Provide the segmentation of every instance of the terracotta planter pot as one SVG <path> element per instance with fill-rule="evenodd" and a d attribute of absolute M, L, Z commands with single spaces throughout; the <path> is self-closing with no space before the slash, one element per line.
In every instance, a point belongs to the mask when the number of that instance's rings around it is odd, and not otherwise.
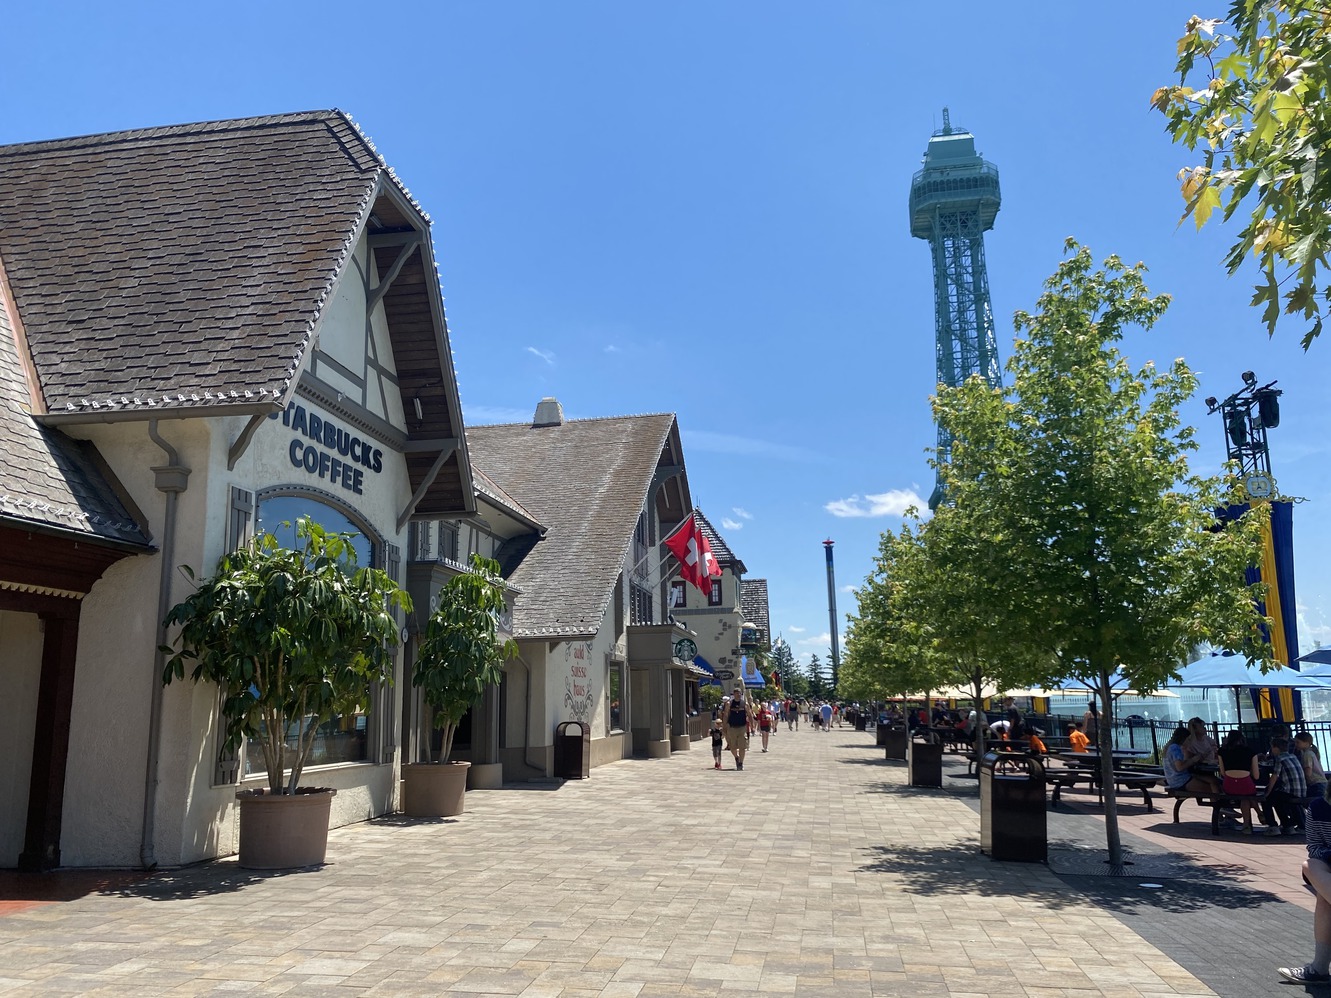
<path fill-rule="evenodd" d="M 295 795 L 275 795 L 266 790 L 245 791 L 237 794 L 240 807 L 239 866 L 249 869 L 281 869 L 320 865 L 325 863 L 331 802 L 337 790 L 324 788 L 298 788 Z"/>
<path fill-rule="evenodd" d="M 463 812 L 469 762 L 452 762 L 443 764 L 427 763 L 416 763 L 403 765 L 403 812 L 410 817 L 444 817 L 456 815 Z"/>

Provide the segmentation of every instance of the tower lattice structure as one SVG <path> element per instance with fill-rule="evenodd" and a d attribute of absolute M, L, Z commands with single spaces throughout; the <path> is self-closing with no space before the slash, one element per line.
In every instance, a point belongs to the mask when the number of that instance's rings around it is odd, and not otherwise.
<path fill-rule="evenodd" d="M 930 241 L 934 281 L 937 382 L 954 388 L 976 374 L 996 386 L 1001 383 L 982 234 L 992 227 L 1001 202 L 998 169 L 976 153 L 974 135 L 962 129 L 953 129 L 947 108 L 943 109 L 943 127 L 929 139 L 922 167 L 912 178 L 909 203 L 912 236 Z M 937 456 L 940 463 L 950 459 L 951 437 L 940 425 L 937 438 Z M 944 496 L 940 476 L 929 499 L 930 508 L 936 508 Z"/>

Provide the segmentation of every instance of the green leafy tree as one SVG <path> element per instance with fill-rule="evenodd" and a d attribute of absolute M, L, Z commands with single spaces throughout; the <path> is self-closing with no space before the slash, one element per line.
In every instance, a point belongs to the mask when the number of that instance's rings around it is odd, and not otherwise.
<path fill-rule="evenodd" d="M 182 678 L 216 683 L 221 690 L 225 748 L 235 751 L 247 738 L 259 741 L 272 794 L 294 794 L 321 726 L 335 716 L 368 710 L 372 688 L 392 678 L 392 648 L 399 634 L 394 609 L 410 610 L 410 599 L 383 570 L 356 567 L 352 535 L 327 532 L 311 519 L 297 520 L 298 549 L 282 548 L 274 535 L 266 533 L 221 559 L 214 575 L 198 584 L 192 595 L 169 611 L 165 623 L 180 627 L 175 647 L 165 647 L 164 685 Z"/>
<path fill-rule="evenodd" d="M 1185 209 L 1200 229 L 1218 208 L 1227 221 L 1243 205 L 1249 216 L 1225 261 L 1232 275 L 1251 255 L 1264 275 L 1251 304 L 1264 306 L 1263 321 L 1273 335 L 1282 311 L 1311 323 L 1301 339 L 1305 351 L 1321 332 L 1331 296 L 1331 284 L 1324 283 L 1331 240 L 1331 172 L 1326 165 L 1326 151 L 1331 145 L 1331 109 L 1327 101 L 1331 72 L 1331 18 L 1325 0 L 1233 0 L 1229 15 L 1232 32 L 1221 31 L 1222 21 L 1192 16 L 1178 45 L 1180 84 L 1157 89 L 1150 103 L 1166 116 L 1168 134 L 1191 150 L 1202 149 L 1202 163 L 1180 171 Z"/>
<path fill-rule="evenodd" d="M 1206 639 L 1221 647 L 1244 650 L 1270 665 L 1254 600 L 1261 590 L 1244 582 L 1244 572 L 1259 559 L 1263 509 L 1256 509 L 1226 529 L 1217 529 L 1215 510 L 1238 497 L 1233 478 L 1196 477 L 1187 467 L 1195 430 L 1181 425 L 1176 410 L 1196 389 L 1196 378 L 1181 359 L 1162 372 L 1149 363 L 1134 372 L 1117 347 L 1127 326 L 1151 327 L 1168 306 L 1168 296 L 1150 297 L 1139 266 L 1127 268 L 1113 256 L 1095 271 L 1089 251 L 1068 240 L 1069 255 L 1046 283 L 1035 314 L 1016 313 L 1017 343 L 1008 367 L 1014 384 L 996 389 L 975 378 L 956 389 L 941 389 L 934 407 L 954 441 L 950 464 L 942 467 L 949 498 L 995 551 L 1001 551 L 1012 581 L 1008 631 L 1019 630 L 1057 656 L 1066 674 L 1090 683 L 1104 705 L 1100 747 L 1109 748 L 1113 719 L 1112 678 L 1120 668 L 1129 686 L 1146 691 L 1160 687 L 1194 644 Z M 1110 754 L 1103 756 L 1107 839 L 1111 863 L 1122 862 Z"/>
<path fill-rule="evenodd" d="M 788 643 L 779 636 L 773 646 L 771 661 L 772 668 L 779 671 L 784 694 L 791 696 L 800 696 L 807 692 L 808 686 L 807 678 L 802 675 Z"/>
<path fill-rule="evenodd" d="M 498 615 L 506 606 L 499 562 L 471 554 L 471 571 L 455 575 L 440 588 L 437 608 L 428 621 L 418 649 L 411 684 L 422 689 L 424 701 L 434 710 L 434 725 L 441 730 L 440 763 L 448 763 L 458 724 L 469 709 L 479 702 L 487 687 L 501 683 L 504 661 L 518 654 L 517 644 L 511 640 L 500 642 L 498 634 Z"/>

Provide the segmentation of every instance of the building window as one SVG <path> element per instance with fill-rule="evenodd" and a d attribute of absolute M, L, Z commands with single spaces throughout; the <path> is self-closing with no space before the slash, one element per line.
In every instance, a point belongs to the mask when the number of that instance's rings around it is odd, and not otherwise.
<path fill-rule="evenodd" d="M 686 608 L 687 604 L 686 591 L 686 583 L 682 580 L 675 580 L 670 583 L 669 597 L 671 610 Z"/>
<path fill-rule="evenodd" d="M 257 505 L 257 531 L 273 533 L 280 544 L 293 548 L 297 543 L 295 525 L 300 516 L 312 519 L 327 531 L 353 534 L 351 541 L 358 567 L 381 567 L 400 573 L 400 565 L 387 565 L 388 549 L 365 523 L 359 522 L 353 510 L 331 503 L 332 496 L 312 495 L 302 490 L 274 489 L 260 495 Z M 319 727 L 307 765 L 314 766 L 369 761 L 378 751 L 372 752 L 369 715 L 357 712 L 333 717 Z M 246 777 L 264 773 L 262 750 L 256 740 L 250 739 L 245 746 L 243 772 Z M 382 713 L 387 698 L 378 687 L 369 690 L 373 713 Z M 288 748 L 295 748 L 303 726 L 295 724 L 285 735 Z M 392 553 L 395 562 L 400 558 L 395 548 Z"/>
<path fill-rule="evenodd" d="M 718 579 L 713 579 L 708 597 L 708 605 L 712 607 L 722 606 L 723 601 L 723 593 L 722 580 Z"/>
<path fill-rule="evenodd" d="M 630 625 L 650 624 L 654 622 L 652 593 L 644 587 L 634 583 L 630 585 Z"/>
<path fill-rule="evenodd" d="M 607 665 L 605 688 L 606 692 L 606 734 L 623 732 L 623 674 L 624 662 L 612 660 Z"/>

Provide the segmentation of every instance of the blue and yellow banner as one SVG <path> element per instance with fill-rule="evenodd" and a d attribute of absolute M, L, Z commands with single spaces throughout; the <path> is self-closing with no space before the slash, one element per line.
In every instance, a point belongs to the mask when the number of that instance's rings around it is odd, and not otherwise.
<path fill-rule="evenodd" d="M 1258 611 L 1271 619 L 1271 626 L 1263 631 L 1273 650 L 1273 658 L 1284 667 L 1297 669 L 1298 645 L 1292 530 L 1292 502 L 1271 501 L 1270 516 L 1263 532 L 1263 552 L 1260 567 L 1247 569 L 1246 578 L 1249 583 L 1266 582 L 1268 587 L 1265 599 L 1257 601 Z M 1254 705 L 1260 717 L 1269 718 L 1273 716 L 1282 721 L 1293 721 L 1301 715 L 1301 705 L 1297 691 L 1289 689 L 1269 690 L 1253 690 Z M 1248 507 L 1237 507 L 1238 516 Z"/>

